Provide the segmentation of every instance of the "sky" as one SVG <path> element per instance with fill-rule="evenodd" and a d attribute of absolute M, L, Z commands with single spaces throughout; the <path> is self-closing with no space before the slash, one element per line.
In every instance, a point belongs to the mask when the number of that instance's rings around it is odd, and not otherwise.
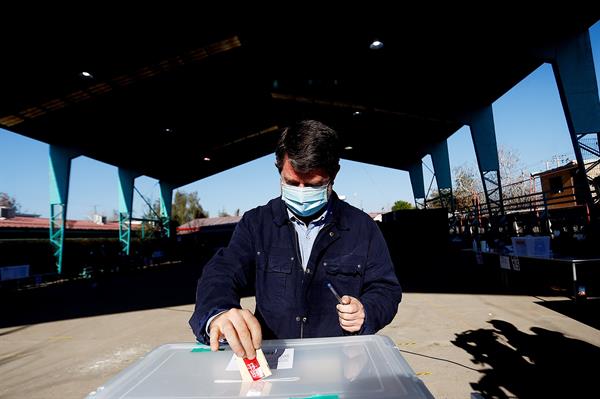
<path fill-rule="evenodd" d="M 532 172 L 545 169 L 548 162 L 557 164 L 552 158 L 575 159 L 555 81 L 550 65 L 544 64 L 492 104 L 498 145 L 513 149 L 519 156 L 523 169 Z M 179 188 L 186 192 L 198 191 L 202 207 L 212 216 L 217 216 L 222 210 L 232 214 L 238 209 L 242 212 L 263 204 L 280 194 L 278 174 L 274 166 L 275 158 L 272 154 Z M 0 129 L 0 192 L 5 192 L 16 199 L 22 213 L 33 213 L 49 217 L 48 145 L 8 131 Z M 341 169 L 334 186 L 337 193 L 346 196 L 347 202 L 367 212 L 389 211 L 395 200 L 414 202 L 408 172 L 350 161 L 341 160 Z M 95 212 L 110 217 L 118 207 L 118 187 L 117 168 L 86 157 L 78 157 L 72 161 L 68 212 L 67 219 L 86 219 Z M 465 165 L 475 168 L 476 158 L 468 127 L 462 127 L 448 139 L 448 145 L 451 169 Z M 135 186 L 144 196 L 153 200 L 159 198 L 159 186 L 156 180 L 142 175 L 135 182 Z M 597 79 L 600 74 L 600 21 L 590 29 Z M 432 160 L 428 156 L 423 159 L 426 191 L 432 179 Z M 134 193 L 134 217 L 141 217 L 147 208 L 140 196 Z"/>

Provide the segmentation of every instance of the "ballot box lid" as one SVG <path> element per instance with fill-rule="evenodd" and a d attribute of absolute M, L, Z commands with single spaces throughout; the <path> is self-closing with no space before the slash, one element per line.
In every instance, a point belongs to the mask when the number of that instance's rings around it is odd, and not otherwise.
<path fill-rule="evenodd" d="M 160 398 L 232 398 L 253 396 L 275 398 L 432 398 L 431 394 L 406 362 L 389 337 L 377 335 L 263 341 L 262 348 L 272 372 L 271 377 L 253 382 L 243 382 L 233 356 L 233 352 L 227 349 L 212 353 L 209 348 L 201 344 L 187 343 L 165 344 L 153 350 L 88 395 L 88 399 L 119 398 L 125 399 Z"/>

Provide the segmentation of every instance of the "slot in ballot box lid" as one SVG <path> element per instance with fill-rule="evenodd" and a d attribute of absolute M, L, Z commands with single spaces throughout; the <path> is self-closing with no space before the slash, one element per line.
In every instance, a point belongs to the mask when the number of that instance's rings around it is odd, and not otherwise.
<path fill-rule="evenodd" d="M 263 341 L 262 348 L 273 374 L 266 379 L 254 382 L 242 382 L 237 366 L 232 361 L 233 352 L 229 348 L 218 352 L 212 352 L 204 345 L 190 343 L 168 344 L 160 346 L 114 377 L 104 386 L 89 394 L 87 399 L 120 398 L 124 399 L 161 398 L 232 398 L 254 396 L 277 398 L 428 398 L 433 397 L 403 358 L 391 339 L 385 336 L 369 335 L 338 337 Z"/>

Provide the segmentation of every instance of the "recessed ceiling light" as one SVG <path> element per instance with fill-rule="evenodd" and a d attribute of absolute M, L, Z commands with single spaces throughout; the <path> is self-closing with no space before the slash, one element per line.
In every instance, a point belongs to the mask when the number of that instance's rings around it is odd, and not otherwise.
<path fill-rule="evenodd" d="M 163 132 L 164 131 L 166 133 L 172 133 L 173 131 L 173 129 L 169 128 L 164 128 Z"/>
<path fill-rule="evenodd" d="M 383 48 L 384 46 L 383 42 L 382 42 L 378 40 L 374 40 L 369 46 L 370 49 L 373 50 L 378 50 Z"/>
<path fill-rule="evenodd" d="M 205 161 L 209 161 L 212 160 L 208 157 L 204 157 L 203 160 Z"/>
<path fill-rule="evenodd" d="M 351 150 L 354 148 L 351 146 L 347 146 L 343 148 L 346 150 Z"/>
<path fill-rule="evenodd" d="M 362 114 L 361 113 L 360 111 L 354 111 L 353 114 L 354 116 L 358 116 Z"/>
<path fill-rule="evenodd" d="M 90 72 L 84 71 L 83 70 L 80 74 L 81 77 L 88 78 L 93 78 L 93 76 Z"/>

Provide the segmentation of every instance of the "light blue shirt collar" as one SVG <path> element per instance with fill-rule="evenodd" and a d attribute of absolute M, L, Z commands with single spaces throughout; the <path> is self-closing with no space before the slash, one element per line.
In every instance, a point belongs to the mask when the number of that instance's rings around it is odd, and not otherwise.
<path fill-rule="evenodd" d="M 287 212 L 290 220 L 295 223 L 298 223 L 305 227 L 308 227 L 312 225 L 316 225 L 323 224 L 329 212 L 328 210 L 325 210 L 322 215 L 318 218 L 311 221 L 308 226 L 288 209 L 287 208 Z"/>
<path fill-rule="evenodd" d="M 330 212 L 328 209 L 319 217 L 313 220 L 307 225 L 293 214 L 289 209 L 287 209 L 288 215 L 290 220 L 293 224 L 298 240 L 298 244 L 301 260 L 302 267 L 306 271 L 314 243 L 319 233 L 324 226 L 326 222 L 327 217 Z"/>

